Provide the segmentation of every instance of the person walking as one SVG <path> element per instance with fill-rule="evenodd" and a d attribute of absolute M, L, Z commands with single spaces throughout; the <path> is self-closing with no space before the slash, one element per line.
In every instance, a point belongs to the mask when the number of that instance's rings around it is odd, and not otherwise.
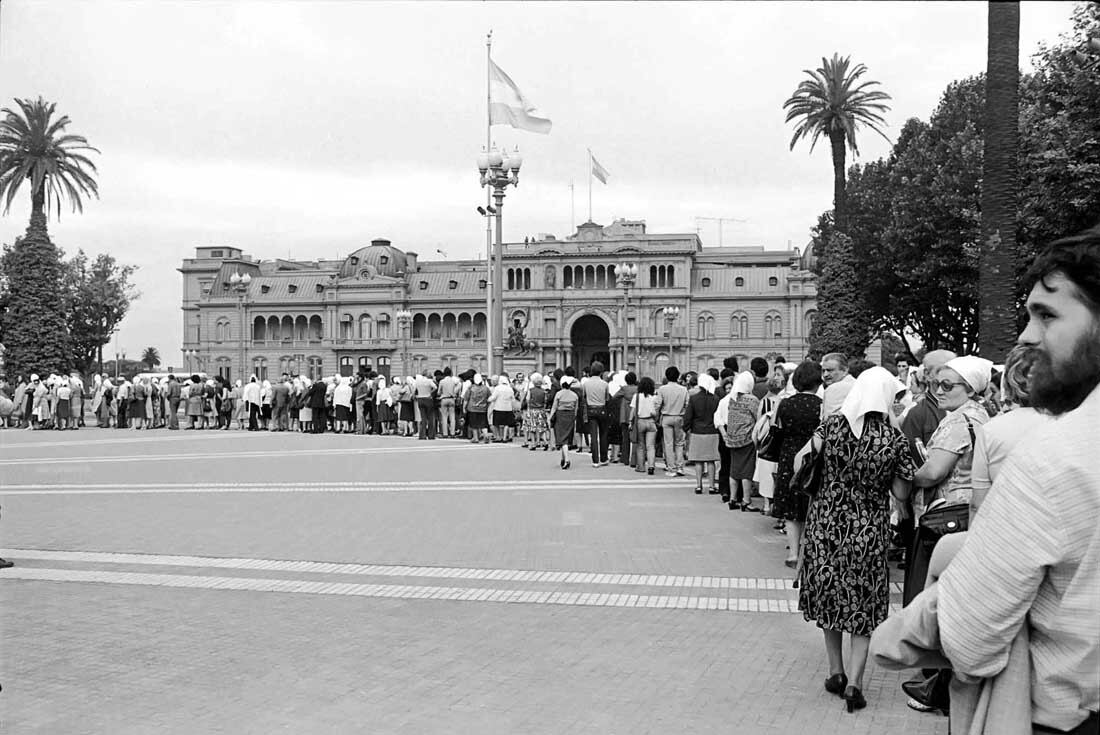
<path fill-rule="evenodd" d="M 888 617 L 890 590 L 887 557 L 889 538 L 890 493 L 906 493 L 915 469 L 905 436 L 890 424 L 888 412 L 905 387 L 886 369 L 872 366 L 855 379 L 838 413 L 826 418 L 795 458 L 797 466 L 809 451 L 823 453 L 822 486 L 810 502 L 799 579 L 799 608 L 807 621 L 815 622 L 823 631 L 830 676 L 825 680 L 825 689 L 844 698 L 848 713 L 865 707 L 863 680 L 871 633 Z M 846 664 L 843 653 L 843 634 L 850 635 L 850 654 Z"/>
<path fill-rule="evenodd" d="M 574 391 L 569 389 L 573 381 L 571 376 L 563 376 L 560 382 L 562 389 L 555 394 L 550 411 L 549 419 L 553 429 L 555 446 L 560 452 L 561 456 L 559 465 L 562 470 L 567 470 L 571 465 L 568 452 L 573 439 L 576 425 L 576 418 L 580 405 L 580 398 Z"/>
<path fill-rule="evenodd" d="M 635 471 L 639 473 L 643 472 L 652 476 L 655 470 L 656 452 L 657 422 L 660 408 L 653 379 L 644 375 L 638 382 L 636 392 L 630 403 L 630 422 L 636 435 L 635 448 Z"/>

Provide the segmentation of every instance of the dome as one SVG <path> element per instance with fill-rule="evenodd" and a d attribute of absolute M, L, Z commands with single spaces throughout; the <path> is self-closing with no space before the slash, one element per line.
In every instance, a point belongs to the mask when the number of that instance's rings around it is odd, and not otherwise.
<path fill-rule="evenodd" d="M 404 252 L 392 246 L 389 240 L 381 239 L 374 239 L 370 246 L 361 248 L 355 251 L 347 257 L 341 267 L 339 274 L 341 278 L 361 277 L 365 275 L 369 277 L 376 275 L 395 277 L 400 273 L 405 273 L 407 266 L 407 258 Z"/>

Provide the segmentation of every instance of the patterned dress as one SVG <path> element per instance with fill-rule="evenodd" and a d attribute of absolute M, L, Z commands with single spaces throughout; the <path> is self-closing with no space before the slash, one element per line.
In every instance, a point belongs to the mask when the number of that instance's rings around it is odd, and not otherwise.
<path fill-rule="evenodd" d="M 861 438 L 856 438 L 845 418 L 839 414 L 828 417 L 814 434 L 824 440 L 825 466 L 821 490 L 810 503 L 805 532 L 800 582 L 799 605 L 806 620 L 815 620 L 820 628 L 867 636 L 888 616 L 889 596 L 888 566 L 890 487 L 895 476 L 911 481 L 914 473 L 913 461 L 905 437 L 878 414 L 867 414 Z"/>
<path fill-rule="evenodd" d="M 798 393 L 781 400 L 777 410 L 777 422 L 782 426 L 783 440 L 776 472 L 772 513 L 774 517 L 799 522 L 805 522 L 809 500 L 804 494 L 790 489 L 789 485 L 794 473 L 793 464 L 795 456 L 812 436 L 820 421 L 821 400 L 816 394 Z"/>

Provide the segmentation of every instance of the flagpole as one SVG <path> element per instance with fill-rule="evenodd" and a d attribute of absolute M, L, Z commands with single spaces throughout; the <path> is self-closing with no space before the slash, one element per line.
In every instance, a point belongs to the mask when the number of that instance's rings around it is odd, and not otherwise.
<path fill-rule="evenodd" d="M 486 287 L 486 357 L 487 371 L 493 370 L 494 320 L 493 293 L 492 224 L 491 215 L 485 217 L 486 225 L 486 266 L 487 272 Z M 487 64 L 486 68 L 487 82 L 486 153 L 491 150 L 491 51 L 492 29 L 487 33 Z M 492 195 L 492 187 L 486 187 L 486 211 L 491 213 Z"/>
<path fill-rule="evenodd" d="M 589 175 L 588 186 L 589 202 L 588 221 L 592 223 L 592 185 L 593 171 L 591 150 L 588 148 L 589 162 Z"/>
<path fill-rule="evenodd" d="M 575 198 L 574 183 L 571 179 L 570 185 L 571 197 L 571 222 L 570 233 L 574 232 L 576 228 L 575 223 Z"/>

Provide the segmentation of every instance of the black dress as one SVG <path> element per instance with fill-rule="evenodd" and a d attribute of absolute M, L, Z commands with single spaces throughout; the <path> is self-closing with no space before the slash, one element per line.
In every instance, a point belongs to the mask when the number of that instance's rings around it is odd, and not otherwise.
<path fill-rule="evenodd" d="M 816 433 L 824 441 L 825 463 L 821 491 L 811 500 L 804 533 L 803 562 L 800 572 L 799 606 L 806 620 L 813 620 L 822 628 L 868 637 L 889 613 L 889 578 L 888 567 L 890 491 L 894 477 L 912 480 L 915 468 L 906 438 L 880 414 L 867 414 L 861 438 L 854 435 L 846 418 L 838 414 L 827 418 Z"/>
<path fill-rule="evenodd" d="M 777 417 L 783 431 L 783 441 L 776 473 L 772 513 L 774 517 L 804 523 L 807 513 L 808 499 L 804 494 L 791 490 L 789 486 L 794 473 L 793 464 L 795 456 L 811 437 L 820 422 L 821 400 L 817 395 L 806 393 L 799 393 L 782 399 L 777 410 Z"/>

